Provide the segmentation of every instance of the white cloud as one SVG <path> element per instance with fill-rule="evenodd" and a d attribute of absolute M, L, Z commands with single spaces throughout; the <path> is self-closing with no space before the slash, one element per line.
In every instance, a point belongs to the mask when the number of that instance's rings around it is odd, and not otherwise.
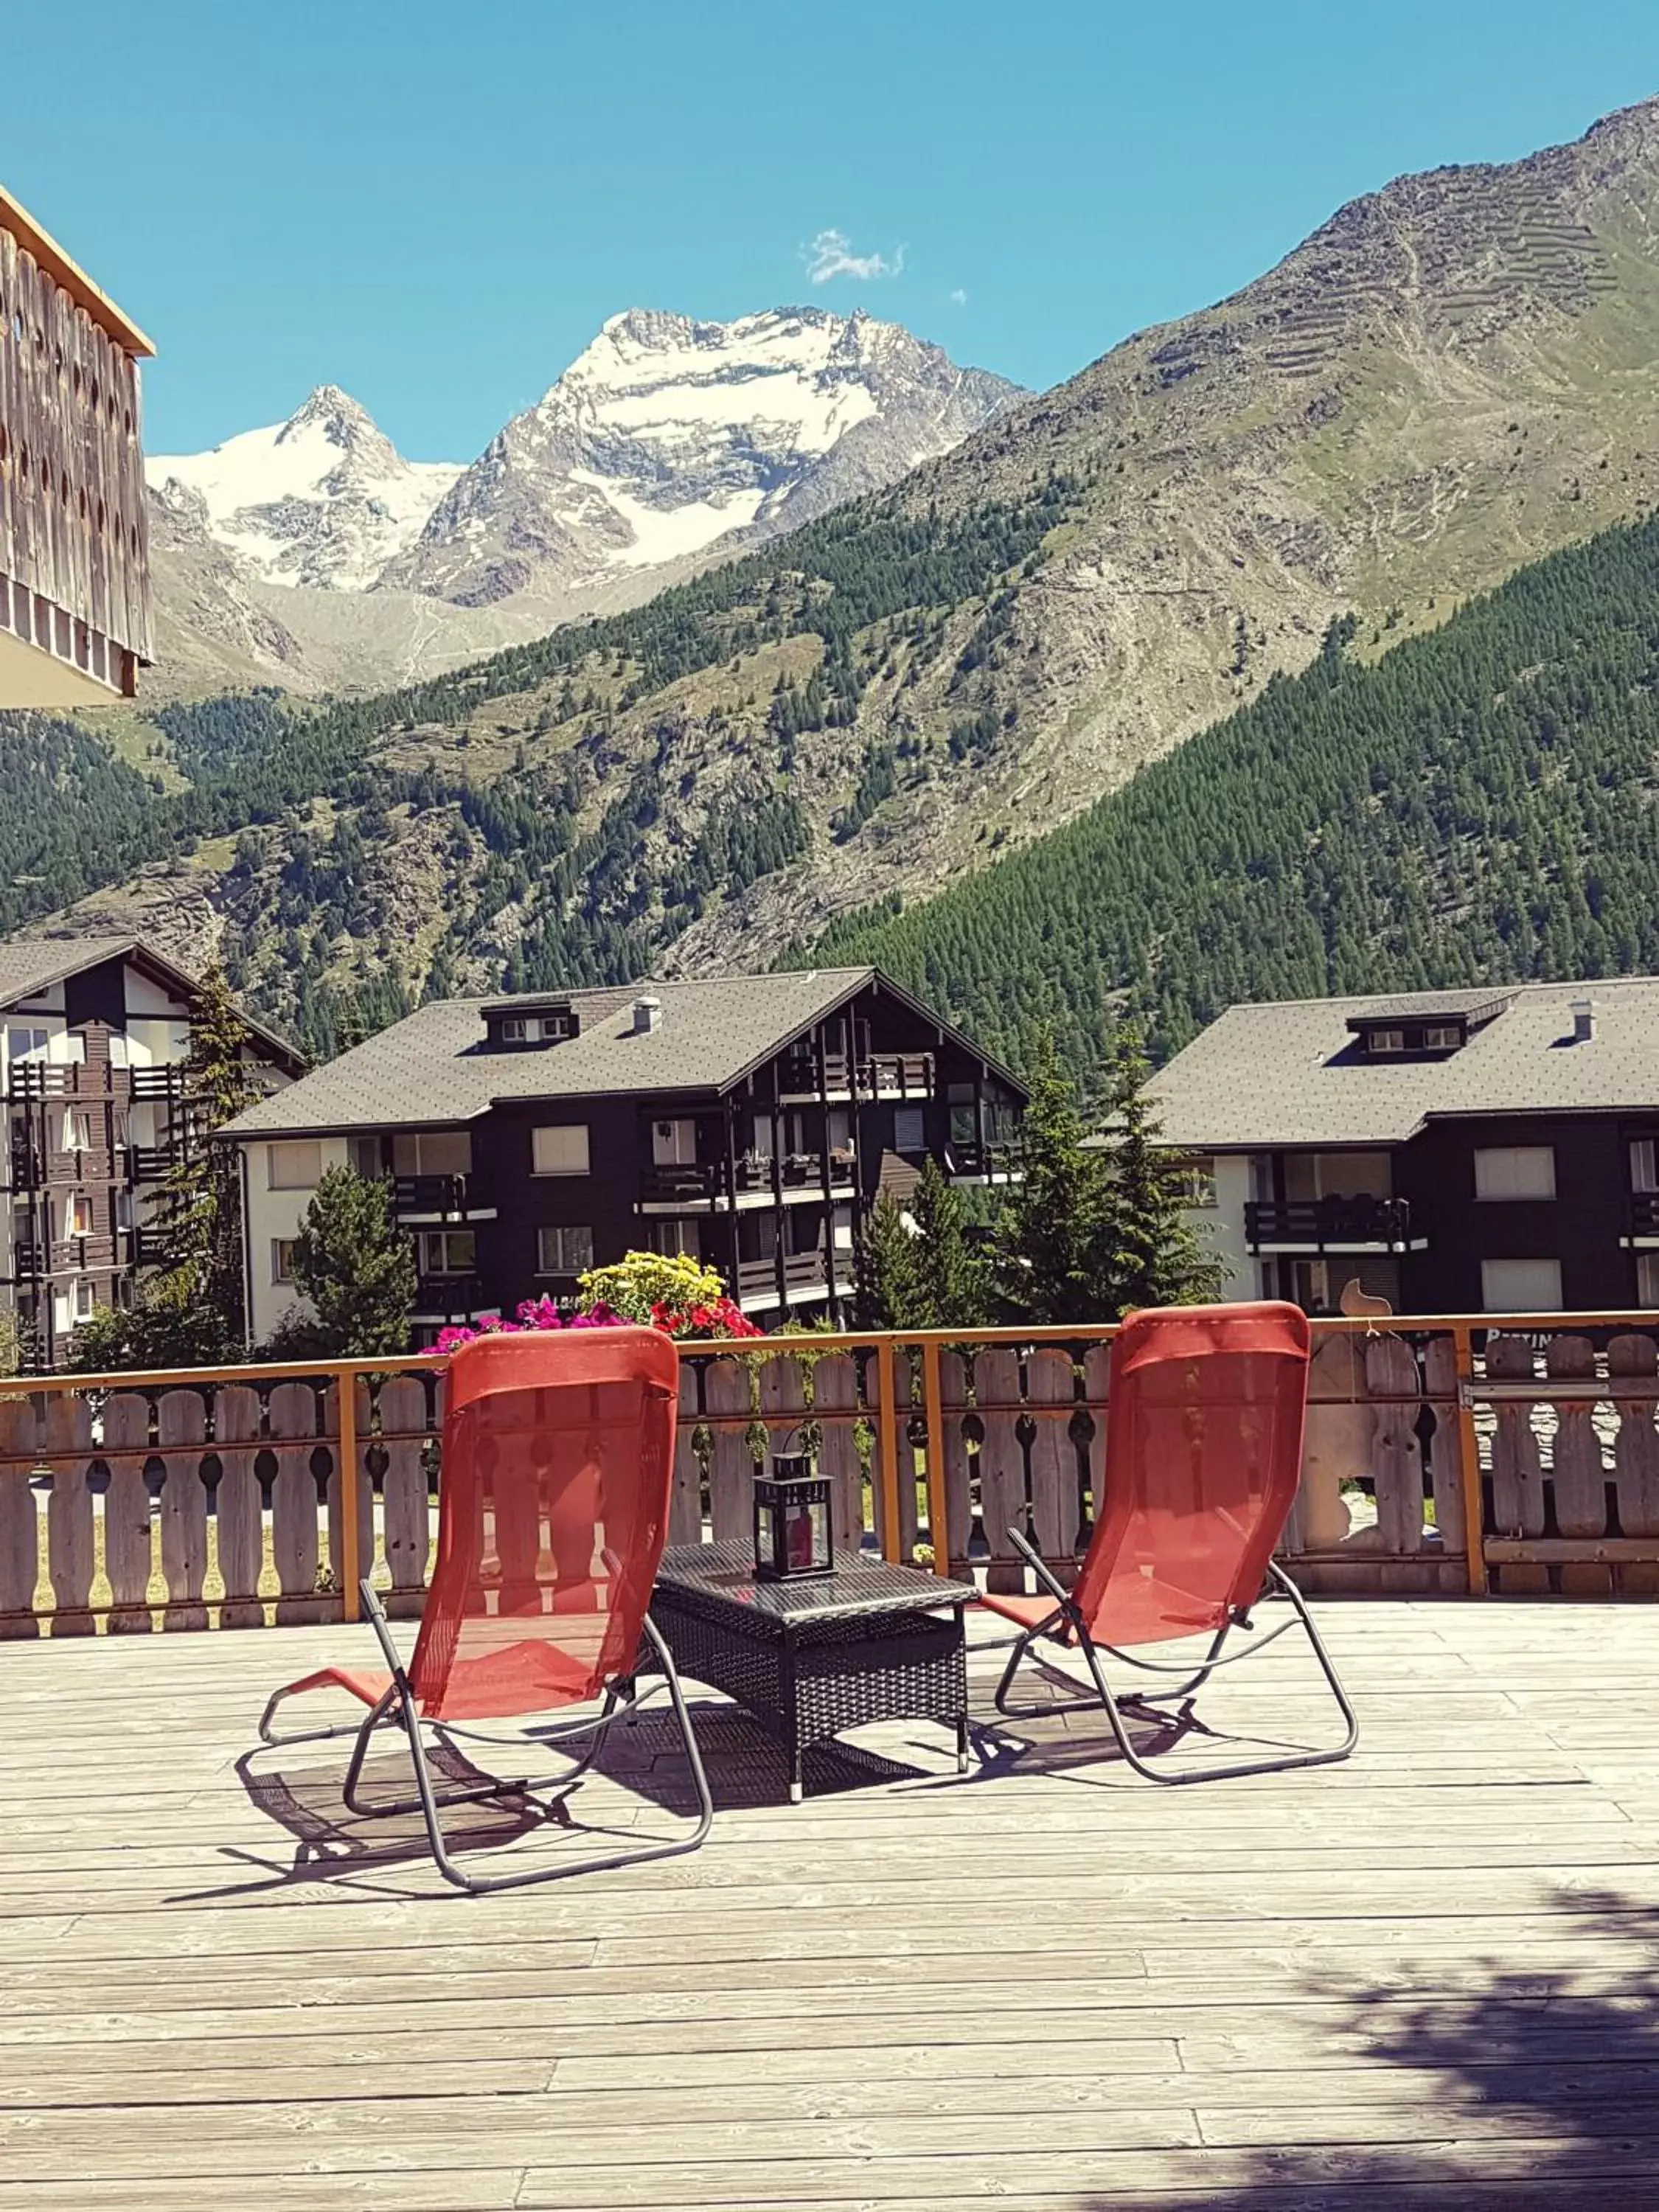
<path fill-rule="evenodd" d="M 952 289 L 948 296 L 952 303 L 961 307 L 967 304 L 969 295 L 965 289 L 958 287 Z"/>
<path fill-rule="evenodd" d="M 817 286 L 842 276 L 865 281 L 897 276 L 904 266 L 904 247 L 898 246 L 890 258 L 878 252 L 865 255 L 854 254 L 848 234 L 836 227 L 823 228 L 800 252 L 811 284 Z"/>

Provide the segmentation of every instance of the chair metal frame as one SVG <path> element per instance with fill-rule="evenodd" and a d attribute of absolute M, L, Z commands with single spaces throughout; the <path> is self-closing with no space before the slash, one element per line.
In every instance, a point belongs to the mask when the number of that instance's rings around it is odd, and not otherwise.
<path fill-rule="evenodd" d="M 342 1794 L 349 1810 L 362 1817 L 392 1817 L 421 1811 L 434 1863 L 446 1880 L 468 1893 L 481 1894 L 684 1854 L 701 1846 L 713 1822 L 714 1808 L 708 1778 L 673 1660 L 647 1612 L 641 1626 L 663 1674 L 696 1793 L 699 1811 L 690 1834 L 581 1862 L 491 1875 L 472 1874 L 452 1857 L 439 1815 L 445 1807 L 510 1797 L 541 1804 L 537 1790 L 556 1786 L 562 1792 L 570 1788 L 595 1761 L 612 1723 L 623 1711 L 633 1720 L 642 1701 L 630 1677 L 606 1686 L 600 1713 L 507 1739 L 423 1717 L 376 1590 L 366 1581 L 359 1584 L 363 1612 L 377 1637 L 392 1679 L 362 1721 L 281 1735 L 272 1730 L 273 1716 L 296 1686 L 280 1687 L 269 1700 L 258 1727 L 261 1744 L 275 1748 L 352 1735 L 355 1740 Z M 591 1735 L 593 1740 L 574 1765 L 542 1784 L 495 1777 L 449 1792 L 435 1789 L 422 1730 L 429 1725 L 437 1737 L 534 1749 Z M 366 1802 L 359 1791 L 362 1771 L 374 1732 L 384 1725 L 402 1727 L 409 1744 L 416 1790 L 414 1796 Z"/>
<path fill-rule="evenodd" d="M 1299 1590 L 1275 1561 L 1268 1563 L 1268 1587 L 1289 1600 L 1296 1616 L 1262 1634 L 1249 1649 L 1223 1658 L 1223 1646 L 1232 1632 L 1254 1630 L 1250 1607 L 1235 1608 L 1215 1636 L 1202 1662 L 1171 1667 L 1140 1658 L 1094 1638 L 1085 1615 L 1021 1531 L 1010 1528 L 1009 1538 L 1033 1571 L 1042 1589 L 1054 1599 L 1054 1610 L 1018 1635 L 995 1693 L 996 1708 L 1007 1717 L 1021 1721 L 1103 1706 L 1123 1757 L 1137 1774 L 1169 1787 L 1334 1763 L 1348 1758 L 1358 1740 L 1358 1717 Z M 1153 1707 L 1170 1700 L 1188 1703 L 1218 1668 L 1249 1660 L 1298 1625 L 1304 1629 L 1346 1723 L 1346 1738 L 1339 1746 L 1216 1766 L 1209 1765 L 1177 1771 L 1163 1771 L 1139 1755 L 1123 1723 L 1121 1707 Z M 1020 1663 L 1044 1639 L 1083 1652 L 1096 1695 L 1015 1709 L 1007 1697 Z M 1102 1650 L 1137 1668 L 1188 1678 L 1170 1688 L 1112 1695 L 1101 1665 Z"/>

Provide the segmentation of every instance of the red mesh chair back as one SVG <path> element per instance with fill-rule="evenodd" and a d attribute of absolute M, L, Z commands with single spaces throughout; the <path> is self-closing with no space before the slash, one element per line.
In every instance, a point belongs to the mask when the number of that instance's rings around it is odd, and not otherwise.
<path fill-rule="evenodd" d="M 1262 1303 L 1138 1311 L 1127 1316 L 1112 1348 L 1101 1515 L 1073 1594 L 1097 1641 L 1119 1644 L 1160 1640 L 1221 1628 L 1234 1610 L 1254 1604 L 1296 1495 L 1300 1473 L 1310 1346 L 1308 1318 L 1289 1304 Z"/>
<path fill-rule="evenodd" d="M 620 1327 L 484 1337 L 460 1349 L 447 1369 L 437 1559 L 409 1674 L 422 1713 L 433 1719 L 507 1717 L 587 1699 L 632 1668 L 666 1532 L 675 1437 L 679 1355 L 670 1339 L 653 1328 Z"/>

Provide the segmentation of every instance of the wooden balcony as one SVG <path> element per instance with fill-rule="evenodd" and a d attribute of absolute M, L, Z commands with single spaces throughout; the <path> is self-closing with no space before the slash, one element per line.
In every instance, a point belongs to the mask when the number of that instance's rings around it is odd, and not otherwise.
<path fill-rule="evenodd" d="M 394 1211 L 400 1219 L 458 1220 L 466 1218 L 474 1203 L 472 1178 L 464 1175 L 415 1175 L 392 1177 Z"/>
<path fill-rule="evenodd" d="M 827 1296 L 826 1255 L 823 1249 L 786 1255 L 783 1260 L 786 1300 Z M 763 1308 L 778 1304 L 777 1264 L 773 1257 L 738 1262 L 738 1287 L 740 1305 Z M 844 1287 L 852 1275 L 852 1254 L 843 1255 L 841 1274 Z"/>
<path fill-rule="evenodd" d="M 693 1858 L 475 1901 L 446 1890 L 422 1855 L 416 1821 L 354 1819 L 340 1797 L 346 1742 L 254 1753 L 253 1723 L 270 1691 L 325 1663 L 376 1664 L 368 1628 L 340 1620 L 346 1510 L 409 1651 L 430 1529 L 428 1380 L 411 1373 L 362 1396 L 364 1460 L 319 1509 L 311 1455 L 338 1449 L 337 1420 L 304 1380 L 263 1370 L 149 1401 L 136 1389 L 34 1422 L 27 1400 L 1 1405 L 0 1486 L 0 1688 L 8 1717 L 0 1981 L 7 1993 L 4 2180 L 20 2210 L 418 2212 L 715 2208 L 934 2212 L 995 2201 L 1019 2212 L 1468 2212 L 1659 2203 L 1653 1834 L 1659 1823 L 1659 1606 L 1431 1602 L 1383 1594 L 1317 1610 L 1362 1719 L 1360 1749 L 1347 1765 L 1169 1792 L 1127 1777 L 1085 1712 L 1010 1726 L 990 1701 L 1004 1653 L 970 1626 L 971 1772 L 958 1781 L 942 1729 L 882 1723 L 815 1756 L 805 1805 L 787 1804 L 781 1756 L 734 1707 L 688 1685 L 719 1810 L 708 1845 Z M 550 1824 L 499 1803 L 450 1815 L 463 1864 L 511 1841 L 520 1864 L 592 1849 L 591 1832 L 665 1832 L 688 1807 L 670 1726 L 647 1705 Z M 750 1377 L 737 1362 L 688 1361 L 685 1413 L 714 1431 L 713 1496 L 693 1497 L 677 1460 L 676 1540 L 745 1504 Z M 1205 1723 L 1228 1740 L 1307 1740 L 1321 1718 L 1290 1640 L 1206 1689 Z M 855 1421 L 891 1435 L 862 1377 L 909 1370 L 874 1340 L 827 1340 L 811 1387 L 849 1512 L 860 1492 Z M 975 1380 L 1001 1482 L 1021 1419 L 1054 1430 L 1061 1399 L 1014 1352 Z M 1353 1339 L 1372 1374 L 1379 1483 L 1409 1457 L 1395 1336 Z M 1369 1559 L 1398 1569 L 1401 1492 L 1386 1489 Z M 1217 1757 L 1216 1743 L 1136 1726 L 1153 1759 Z M 369 1792 L 406 1790 L 407 1763 L 391 1742 L 368 1763 Z M 783 1426 L 794 1361 L 762 1378 L 763 1419 Z M 1043 1497 L 1055 1461 L 1040 1437 L 1031 1475 Z M 1439 1345 L 1462 1324 L 1407 1322 Z"/>
<path fill-rule="evenodd" d="M 732 1176 L 739 1208 L 765 1206 L 781 1187 L 786 1200 L 823 1195 L 823 1160 L 818 1152 L 787 1155 L 775 1167 L 769 1155 L 744 1154 L 732 1164 Z M 728 1206 L 726 1164 L 720 1161 L 651 1165 L 643 1170 L 641 1182 L 641 1204 L 660 1210 L 712 1210 Z M 832 1188 L 839 1192 L 851 1190 L 855 1174 L 853 1154 L 849 1152 L 831 1154 Z"/>
<path fill-rule="evenodd" d="M 1245 1206 L 1245 1238 L 1252 1253 L 1400 1253 L 1421 1247 L 1425 1239 L 1413 1235 L 1410 1204 L 1401 1198 L 1331 1197 L 1309 1200 L 1250 1201 Z"/>
<path fill-rule="evenodd" d="M 1626 1243 L 1638 1248 L 1659 1248 L 1659 1193 L 1632 1193 L 1626 1202 Z"/>
<path fill-rule="evenodd" d="M 1020 1179 L 1018 1149 L 1015 1144 L 990 1142 L 982 1145 L 971 1140 L 947 1146 L 945 1156 L 946 1171 L 951 1180 L 962 1184 L 1002 1185 Z"/>
<path fill-rule="evenodd" d="M 154 351 L 146 337 L 9 196 L 0 191 L 0 708 L 68 708 L 134 695 L 138 668 L 151 658 L 148 535 L 142 459 L 137 361 Z"/>

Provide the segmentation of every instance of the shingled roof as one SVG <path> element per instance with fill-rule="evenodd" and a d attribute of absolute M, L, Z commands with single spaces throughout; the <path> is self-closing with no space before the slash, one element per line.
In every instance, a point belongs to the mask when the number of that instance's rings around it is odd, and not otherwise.
<path fill-rule="evenodd" d="M 1498 991 L 1280 1002 L 1232 1006 L 1149 1081 L 1146 1091 L 1160 1108 L 1165 1139 L 1173 1145 L 1206 1150 L 1404 1143 L 1436 1116 L 1586 1113 L 1659 1108 L 1659 978 L 1638 977 L 1514 987 Z M 1455 1052 L 1431 1060 L 1382 1060 L 1368 1054 L 1350 1030 L 1354 1019 L 1385 1018 L 1406 1009 L 1422 1013 L 1463 1012 L 1475 996 L 1482 1006 L 1504 996 L 1510 1002 Z M 1593 1036 L 1576 1042 L 1571 1005 L 1588 997 L 1596 1008 Z"/>
<path fill-rule="evenodd" d="M 112 959 L 131 960 L 189 1001 L 199 990 L 199 980 L 152 944 L 137 936 L 79 937 L 65 935 L 9 940 L 0 944 L 0 1013 L 60 982 Z M 292 1073 L 304 1068 L 304 1057 L 289 1041 L 239 1007 L 239 1017 L 277 1063 Z"/>
<path fill-rule="evenodd" d="M 908 997 L 868 966 L 693 981 L 653 981 L 562 994 L 579 1016 L 578 1036 L 539 1049 L 491 1050 L 486 1045 L 483 1010 L 503 1005 L 500 996 L 434 1002 L 226 1125 L 237 1137 L 449 1125 L 481 1115 L 497 1100 L 580 1098 L 627 1092 L 703 1093 L 724 1091 L 865 986 L 875 981 L 902 1000 Z M 647 994 L 660 1001 L 660 1021 L 653 1030 L 635 1030 L 635 1001 Z M 550 995 L 540 991 L 524 999 L 532 1006 Z"/>

